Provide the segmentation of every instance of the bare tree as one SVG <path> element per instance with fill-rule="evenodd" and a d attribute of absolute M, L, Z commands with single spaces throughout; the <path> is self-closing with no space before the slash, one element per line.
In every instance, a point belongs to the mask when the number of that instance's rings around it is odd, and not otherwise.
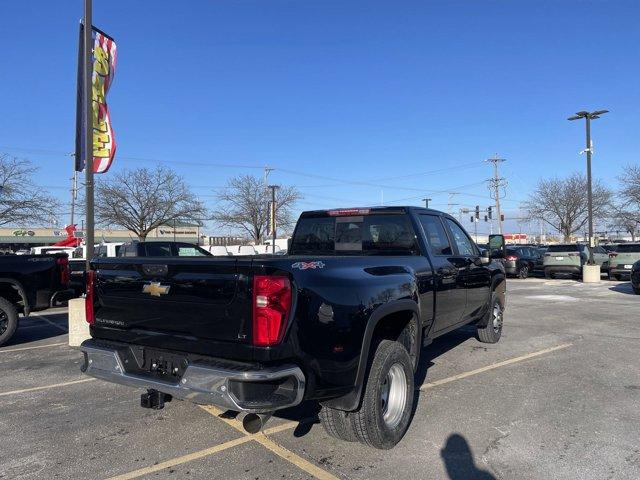
<path fill-rule="evenodd" d="M 627 165 L 623 171 L 623 175 L 619 177 L 619 180 L 622 188 L 620 193 L 622 198 L 625 203 L 632 206 L 632 209 L 640 211 L 640 165 Z"/>
<path fill-rule="evenodd" d="M 540 219 L 562 234 L 565 241 L 569 241 L 572 234 L 581 230 L 588 223 L 588 209 L 587 184 L 585 176 L 580 173 L 575 173 L 564 179 L 557 178 L 540 180 L 525 205 L 525 209 L 531 218 Z M 606 218 L 610 201 L 611 193 L 600 181 L 593 181 L 593 214 L 595 220 Z"/>
<path fill-rule="evenodd" d="M 630 235 L 634 242 L 637 234 L 640 230 L 640 211 L 627 210 L 619 206 L 614 206 L 612 210 L 611 219 L 609 225 L 610 228 L 622 230 Z"/>
<path fill-rule="evenodd" d="M 123 227 L 137 235 L 142 242 L 150 232 L 161 225 L 167 225 L 176 220 L 189 221 L 198 221 L 206 216 L 206 208 L 189 189 L 182 177 L 172 170 L 160 166 L 154 169 L 141 168 L 132 170 L 126 170 L 99 180 L 96 186 L 96 218 L 99 223 L 106 226 L 114 225 Z"/>
<path fill-rule="evenodd" d="M 50 220 L 58 206 L 58 201 L 41 188 L 33 183 L 32 176 L 38 170 L 30 161 L 10 156 L 4 153 L 0 153 L 0 225 L 12 224 L 16 225 L 28 222 L 32 225 L 36 222 L 45 223 Z"/>
<path fill-rule="evenodd" d="M 622 228 L 625 232 L 630 234 L 635 242 L 636 233 L 640 230 L 640 166 L 636 165 L 628 165 L 623 170 L 623 174 L 619 178 L 621 189 L 618 196 L 618 200 L 613 208 L 612 217 L 612 226 L 615 228 Z"/>
<path fill-rule="evenodd" d="M 248 233 L 254 242 L 259 243 L 264 240 L 268 225 L 270 196 L 267 192 L 267 188 L 261 179 L 250 175 L 243 175 L 232 178 L 227 182 L 227 186 L 222 192 L 218 194 L 218 198 L 222 205 L 218 213 L 214 215 L 214 219 L 223 226 L 237 228 Z M 293 224 L 293 206 L 297 200 L 301 198 L 299 191 L 293 187 L 286 187 L 282 186 L 276 190 L 276 220 L 278 228 L 287 228 Z"/>

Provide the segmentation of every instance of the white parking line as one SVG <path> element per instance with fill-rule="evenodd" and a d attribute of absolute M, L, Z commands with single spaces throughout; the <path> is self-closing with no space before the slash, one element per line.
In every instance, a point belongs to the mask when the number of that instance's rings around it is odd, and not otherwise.
<path fill-rule="evenodd" d="M 61 342 L 57 343 L 43 345 L 39 345 L 28 347 L 22 347 L 10 349 L 6 349 L 0 350 L 0 353 L 6 353 L 22 351 L 37 349 L 47 348 L 52 347 L 64 345 L 67 345 L 67 342 Z"/>
<path fill-rule="evenodd" d="M 85 378 L 83 379 L 55 384 L 37 387 L 28 388 L 24 389 L 16 390 L 5 392 L 0 392 L 0 397 L 18 394 L 36 391 L 47 390 L 61 387 L 83 383 L 96 380 L 94 378 Z"/>
<path fill-rule="evenodd" d="M 473 370 L 439 380 L 423 384 L 419 389 L 422 391 L 441 385 L 465 378 L 498 368 L 516 363 L 555 351 L 566 348 L 573 345 L 572 342 L 560 345 L 506 360 Z"/>

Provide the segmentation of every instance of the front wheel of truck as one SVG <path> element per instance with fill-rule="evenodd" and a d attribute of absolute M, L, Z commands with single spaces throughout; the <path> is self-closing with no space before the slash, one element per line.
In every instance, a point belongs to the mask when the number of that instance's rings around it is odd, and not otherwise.
<path fill-rule="evenodd" d="M 491 299 L 487 313 L 489 317 L 486 321 L 482 322 L 483 327 L 478 327 L 478 339 L 484 343 L 497 343 L 500 339 L 502 333 L 504 309 L 496 293 L 492 291 Z"/>
<path fill-rule="evenodd" d="M 391 449 L 401 440 L 409 426 L 413 414 L 414 392 L 414 374 L 411 359 L 406 349 L 398 342 L 390 340 L 383 340 L 378 345 L 371 364 L 365 387 L 361 408 L 357 411 L 352 413 L 356 435 L 361 442 L 369 446 L 380 449 Z"/>
<path fill-rule="evenodd" d="M 14 305 L 4 298 L 0 297 L 0 346 L 1 346 L 11 339 L 15 332 L 18 325 L 18 314 Z"/>

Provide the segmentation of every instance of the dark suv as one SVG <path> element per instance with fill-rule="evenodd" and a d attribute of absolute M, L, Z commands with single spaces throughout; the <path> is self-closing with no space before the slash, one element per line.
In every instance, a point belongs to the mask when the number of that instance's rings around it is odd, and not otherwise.
<path fill-rule="evenodd" d="M 506 256 L 504 260 L 505 271 L 507 275 L 514 276 L 523 279 L 525 279 L 536 271 L 541 271 L 542 267 L 543 256 L 536 247 L 528 246 L 512 245 L 507 247 L 506 252 Z"/>

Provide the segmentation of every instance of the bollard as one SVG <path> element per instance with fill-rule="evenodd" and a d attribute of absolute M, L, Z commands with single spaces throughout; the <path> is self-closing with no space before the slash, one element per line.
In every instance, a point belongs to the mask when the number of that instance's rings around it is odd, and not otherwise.
<path fill-rule="evenodd" d="M 89 330 L 89 325 L 86 321 L 85 306 L 85 298 L 77 298 L 69 300 L 68 305 L 68 312 L 69 318 L 68 322 L 69 328 L 69 347 L 79 347 L 83 341 L 91 338 Z"/>
<path fill-rule="evenodd" d="M 600 265 L 583 265 L 583 283 L 595 283 L 600 282 L 601 278 L 601 274 Z"/>

